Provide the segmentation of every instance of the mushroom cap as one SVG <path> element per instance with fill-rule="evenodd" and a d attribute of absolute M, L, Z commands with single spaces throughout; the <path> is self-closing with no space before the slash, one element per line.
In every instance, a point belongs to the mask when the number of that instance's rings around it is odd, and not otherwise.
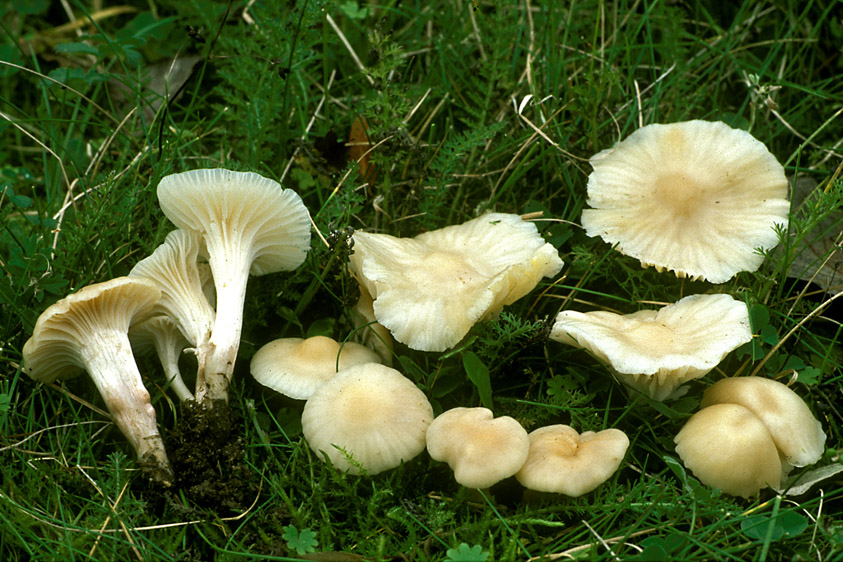
<path fill-rule="evenodd" d="M 434 460 L 446 462 L 452 469 L 457 482 L 468 488 L 487 488 L 500 481 L 515 474 L 527 460 L 530 441 L 526 431 L 519 422 L 508 416 L 495 418 L 490 409 L 477 407 L 473 408 L 457 407 L 444 412 L 434 419 L 427 430 L 427 450 Z"/>
<path fill-rule="evenodd" d="M 86 286 L 51 305 L 38 317 L 32 335 L 25 344 L 23 350 L 23 370 L 34 380 L 47 383 L 76 376 L 85 370 L 85 364 L 82 358 L 82 347 L 92 345 L 89 336 L 104 331 L 127 334 L 131 324 L 141 321 L 152 313 L 161 293 L 154 283 L 146 279 L 126 277 L 120 277 L 107 281 Z"/>
<path fill-rule="evenodd" d="M 380 364 L 370 363 L 354 366 L 343 370 L 317 388 L 305 405 L 301 418 L 303 434 L 312 450 L 320 456 L 327 457 L 336 468 L 358 475 L 361 470 L 338 449 L 343 450 L 370 475 L 396 467 L 418 455 L 425 448 L 425 432 L 433 417 L 432 407 L 423 392 L 411 381 L 395 370 Z"/>
<path fill-rule="evenodd" d="M 553 327 L 550 338 L 563 343 L 586 349 L 601 361 L 609 365 L 624 383 L 645 393 L 655 400 L 661 400 L 676 395 L 680 384 L 704 375 L 716 366 L 730 351 L 751 340 L 752 334 L 746 305 L 725 294 L 689 296 L 658 310 L 644 310 L 625 315 L 601 311 L 583 313 L 572 311 L 560 312 Z"/>
<path fill-rule="evenodd" d="M 285 189 L 276 181 L 251 172 L 239 172 L 223 169 L 198 169 L 166 176 L 159 183 L 157 193 L 162 211 L 177 227 L 201 232 L 209 253 L 214 274 L 218 274 L 214 263 L 223 247 L 240 248 L 249 255 L 246 261 L 253 276 L 294 269 L 302 263 L 310 246 L 310 223 L 308 213 L 298 194 L 291 190 Z"/>
<path fill-rule="evenodd" d="M 765 425 L 749 409 L 737 404 L 716 404 L 704 408 L 690 417 L 675 438 L 676 451 L 685 465 L 700 481 L 709 486 L 718 488 L 731 495 L 747 498 L 758 494 L 761 488 L 768 486 L 779 486 L 784 471 L 776 447 Z"/>
<path fill-rule="evenodd" d="M 748 409 L 762 422 L 769 432 L 779 452 L 790 465 L 800 467 L 813 464 L 821 458 L 826 440 L 826 436 L 819 421 L 814 417 L 807 405 L 791 388 L 775 380 L 755 376 L 751 377 L 734 377 L 722 379 L 705 390 L 701 404 L 702 408 L 717 404 L 725 403 L 738 404 Z"/>
<path fill-rule="evenodd" d="M 587 431 L 580 434 L 569 426 L 560 424 L 538 428 L 529 434 L 529 453 L 525 463 L 515 476 L 524 487 L 535 491 L 558 493 L 573 497 L 578 497 L 591 491 L 607 480 L 615 473 L 623 459 L 629 444 L 629 440 L 625 433 L 616 429 L 608 429 L 598 432 Z"/>
<path fill-rule="evenodd" d="M 787 226 L 789 207 L 784 169 L 762 143 L 743 130 L 734 129 L 723 123 L 695 120 L 672 124 L 654 124 L 642 127 L 614 146 L 593 156 L 590 161 L 593 168 L 587 183 L 588 203 L 592 208 L 583 211 L 582 224 L 589 236 L 599 236 L 625 254 L 639 259 L 643 264 L 674 271 L 680 277 L 704 278 L 713 283 L 723 283 L 739 272 L 757 270 L 764 258 L 755 248 L 772 249 L 779 241 L 774 226 Z"/>
<path fill-rule="evenodd" d="M 197 231 L 178 229 L 169 233 L 164 242 L 151 255 L 137 263 L 129 273 L 129 277 L 142 277 L 152 280 L 162 291 L 161 298 L 156 306 L 156 311 L 174 319 L 187 339 L 194 346 L 208 340 L 214 322 L 215 312 L 205 293 L 203 286 L 203 277 L 197 260 L 201 244 L 201 237 Z"/>
<path fill-rule="evenodd" d="M 423 233 L 413 238 L 397 238 L 389 235 L 360 232 L 354 232 L 354 251 L 350 257 L 350 270 L 374 299 L 373 308 L 377 320 L 391 332 L 396 339 L 414 349 L 428 351 L 443 351 L 457 344 L 476 322 L 490 317 L 531 291 L 542 277 L 556 275 L 563 265 L 555 248 L 544 241 L 534 225 L 513 214 L 490 213 L 461 224 Z"/>
<path fill-rule="evenodd" d="M 252 358 L 250 366 L 252 375 L 259 383 L 294 399 L 309 399 L 319 386 L 334 377 L 336 373 L 357 364 L 370 363 L 380 363 L 380 358 L 376 352 L 362 345 L 347 341 L 342 346 L 334 339 L 323 336 L 315 336 L 307 339 L 295 338 L 284 338 L 271 341 L 260 348 Z"/>

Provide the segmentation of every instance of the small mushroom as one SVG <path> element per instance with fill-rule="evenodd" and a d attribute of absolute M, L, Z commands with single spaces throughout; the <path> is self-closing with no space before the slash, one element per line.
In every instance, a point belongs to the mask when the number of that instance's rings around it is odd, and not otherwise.
<path fill-rule="evenodd" d="M 690 417 L 675 438 L 676 451 L 685 465 L 701 482 L 731 495 L 747 498 L 756 495 L 766 486 L 778 487 L 783 477 L 783 467 L 775 444 L 767 428 L 758 417 L 745 407 L 738 404 L 715 404 L 704 408 Z"/>
<path fill-rule="evenodd" d="M 298 194 L 269 179 L 254 173 L 215 169 L 201 169 L 166 176 L 162 179 L 157 190 L 160 205 L 165 215 L 180 228 L 199 232 L 206 248 L 216 290 L 216 317 L 210 341 L 211 351 L 206 359 L 204 379 L 197 380 L 196 397 L 198 401 L 212 403 L 217 400 L 227 400 L 228 390 L 240 342 L 246 287 L 249 274 L 260 275 L 294 269 L 302 263 L 310 246 L 310 226 L 309 215 Z"/>
<path fill-rule="evenodd" d="M 783 167 L 762 143 L 743 130 L 734 129 L 723 123 L 694 120 L 672 124 L 653 124 L 640 128 L 618 144 L 593 156 L 590 161 L 593 168 L 587 187 L 589 209 L 583 210 L 582 223 L 588 236 L 599 236 L 625 254 L 639 259 L 642 264 L 673 271 L 680 277 L 704 278 L 713 283 L 723 283 L 739 272 L 757 270 L 764 258 L 757 248 L 768 250 L 779 244 L 776 229 L 786 227 L 790 205 L 787 199 L 788 186 Z"/>
<path fill-rule="evenodd" d="M 498 482 L 515 474 L 524 464 L 528 457 L 529 439 L 526 431 L 516 419 L 506 416 L 496 418 L 490 409 L 477 407 L 473 408 L 458 407 L 446 411 L 436 417 L 427 429 L 427 450 L 434 460 L 446 462 L 452 469 L 457 482 L 468 488 L 487 488 Z"/>
<path fill-rule="evenodd" d="M 137 263 L 129 273 L 129 277 L 140 277 L 152 280 L 162 292 L 162 296 L 155 308 L 156 312 L 172 318 L 192 347 L 198 362 L 197 379 L 202 380 L 204 376 L 205 361 L 211 350 L 210 340 L 216 312 L 206 296 L 204 276 L 198 262 L 201 243 L 200 234 L 196 231 L 178 229 L 169 233 L 164 242 L 151 255 Z"/>
<path fill-rule="evenodd" d="M 367 473 L 373 475 L 395 467 L 417 456 L 425 448 L 425 432 L 433 417 L 432 407 L 423 392 L 411 381 L 395 370 L 380 364 L 370 363 L 352 366 L 339 372 L 332 378 L 317 388 L 305 405 L 301 420 L 303 434 L 310 447 L 321 458 L 327 458 L 337 468 L 353 474 Z"/>
<path fill-rule="evenodd" d="M 169 385 L 181 401 L 192 400 L 193 395 L 185 383 L 179 367 L 179 358 L 183 350 L 190 345 L 177 325 L 171 317 L 163 315 L 156 315 L 132 326 L 129 331 L 129 337 L 135 356 L 144 356 L 154 351 L 160 362 Z"/>
<path fill-rule="evenodd" d="M 258 382 L 280 393 L 295 399 L 306 400 L 310 398 L 317 388 L 335 376 L 337 372 L 358 364 L 380 362 L 380 357 L 372 350 L 360 344 L 346 342 L 342 346 L 334 339 L 323 336 L 315 336 L 306 339 L 296 338 L 287 338 L 277 339 L 262 346 L 254 355 L 250 365 L 251 373 Z"/>
<path fill-rule="evenodd" d="M 756 376 L 750 377 L 733 377 L 722 379 L 705 390 L 700 407 L 705 408 L 712 405 L 725 403 L 738 404 L 748 409 L 762 422 L 769 432 L 778 450 L 787 464 L 798 467 L 808 466 L 817 462 L 823 454 L 826 438 L 820 423 L 813 415 L 807 405 L 798 394 L 786 385 L 774 380 Z M 786 466 L 786 472 L 791 467 Z"/>
<path fill-rule="evenodd" d="M 732 350 L 752 339 L 747 306 L 725 294 L 688 296 L 673 304 L 657 310 L 644 310 L 625 315 L 601 311 L 583 313 L 572 311 L 560 311 L 549 337 L 556 341 L 586 349 L 602 362 L 610 366 L 621 381 L 659 401 L 681 395 L 685 390 L 679 385 L 707 374 Z"/>
<path fill-rule="evenodd" d="M 112 280 L 87 286 L 51 305 L 39 316 L 32 335 L 23 347 L 23 370 L 34 380 L 47 383 L 76 376 L 86 370 L 103 399 L 115 423 L 134 448 L 144 469 L 156 480 L 166 485 L 173 484 L 173 475 L 156 422 L 156 415 L 132 353 L 128 333 L 130 325 L 149 315 L 160 296 L 160 291 L 151 281 L 137 278 L 121 277 Z"/>
<path fill-rule="evenodd" d="M 423 233 L 411 239 L 358 231 L 353 234 L 354 250 L 350 257 L 350 270 L 372 297 L 375 317 L 399 341 L 414 349 L 428 351 L 443 351 L 457 344 L 476 322 L 492 317 L 503 308 L 529 293 L 543 277 L 556 275 L 563 266 L 555 248 L 544 241 L 534 224 L 522 220 L 519 215 L 490 213 L 461 224 Z"/>
<path fill-rule="evenodd" d="M 516 474 L 516 479 L 526 488 L 541 492 L 561 493 L 571 497 L 578 497 L 591 491 L 607 480 L 617 471 L 629 445 L 629 440 L 625 433 L 616 429 L 608 429 L 598 432 L 587 431 L 580 434 L 569 426 L 560 424 L 538 428 L 529 434 L 529 452 L 526 462 Z"/>

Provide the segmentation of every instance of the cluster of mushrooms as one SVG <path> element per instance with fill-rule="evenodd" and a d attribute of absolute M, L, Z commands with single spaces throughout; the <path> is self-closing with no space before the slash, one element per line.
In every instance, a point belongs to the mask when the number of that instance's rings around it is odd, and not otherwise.
<path fill-rule="evenodd" d="M 302 415 L 303 436 L 318 457 L 351 474 L 375 474 L 401 465 L 427 449 L 434 460 L 447 462 L 461 485 L 482 489 L 512 475 L 528 489 L 579 496 L 592 490 L 618 470 L 630 442 L 619 429 L 581 433 L 566 425 L 543 426 L 528 434 L 518 421 L 483 408 L 453 408 L 437 416 L 421 389 L 391 366 L 395 341 L 419 351 L 444 351 L 457 345 L 476 323 L 493 317 L 564 267 L 555 248 L 543 240 L 535 225 L 514 214 L 492 213 L 408 239 L 357 230 L 348 266 L 362 294 L 352 312 L 356 327 L 343 343 L 326 337 L 276 339 L 257 351 L 249 368 L 260 383 L 305 403 Z M 88 371 L 117 424 L 154 478 L 167 485 L 174 480 L 150 401 L 134 359 L 133 353 L 157 352 L 171 388 L 179 398 L 215 408 L 226 401 L 239 344 L 247 277 L 297 268 L 310 248 L 310 218 L 298 195 L 255 173 L 203 169 L 166 176 L 158 186 L 158 200 L 165 215 L 178 227 L 152 255 L 138 263 L 128 276 L 86 287 L 52 305 L 39 318 L 24 351 L 24 369 L 33 379 L 48 382 Z M 787 225 L 787 184 L 782 167 L 759 141 L 722 123 L 693 121 L 668 125 L 649 125 L 593 157 L 583 224 L 589 236 L 599 236 L 643 264 L 720 284 L 740 271 L 756 271 L 764 257 L 755 250 L 773 248 L 778 240 L 775 228 Z M 588 350 L 632 390 L 662 401 L 682 394 L 684 383 L 709 373 L 728 353 L 752 338 L 746 305 L 725 294 L 692 295 L 664 308 L 622 315 L 602 311 L 558 313 L 550 338 Z M 747 498 L 767 485 L 778 486 L 790 468 L 815 463 L 823 452 L 825 436 L 803 401 L 783 384 L 757 376 L 721 380 L 706 391 L 702 406 L 676 438 L 678 454 L 701 482 Z M 179 356 L 186 352 L 195 355 L 197 368 L 192 392 L 179 372 Z M 742 455 L 744 471 L 731 471 L 732 455 Z M 701 455 L 713 444 L 723 455 Z"/>

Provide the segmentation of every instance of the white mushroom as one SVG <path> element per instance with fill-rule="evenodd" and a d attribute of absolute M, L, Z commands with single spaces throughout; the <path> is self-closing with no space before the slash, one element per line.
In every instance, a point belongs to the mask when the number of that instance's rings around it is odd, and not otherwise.
<path fill-rule="evenodd" d="M 370 363 L 354 366 L 339 372 L 332 378 L 317 388 L 305 405 L 301 420 L 303 434 L 311 449 L 322 458 L 327 458 L 337 468 L 357 475 L 364 469 L 368 474 L 375 474 L 396 467 L 418 455 L 425 448 L 425 432 L 433 417 L 432 407 L 423 392 L 411 381 L 395 370 L 380 364 Z"/>
<path fill-rule="evenodd" d="M 529 447 L 528 434 L 518 421 L 508 416 L 495 418 L 491 410 L 478 407 L 472 408 L 458 407 L 446 411 L 436 417 L 427 429 L 427 450 L 433 460 L 446 462 L 454 472 L 455 481 L 466 487 L 483 489 L 515 474 L 524 464 L 528 457 Z"/>
<path fill-rule="evenodd" d="M 538 428 L 529 434 L 530 445 L 527 460 L 515 476 L 524 487 L 541 492 L 561 493 L 571 497 L 578 497 L 591 491 L 607 480 L 617 471 L 629 445 L 629 440 L 625 433 L 616 429 L 608 429 L 597 432 L 587 431 L 580 434 L 570 426 L 560 424 Z"/>
<path fill-rule="evenodd" d="M 610 366 L 622 382 L 658 400 L 674 397 L 684 392 L 680 385 L 690 380 L 704 376 L 731 351 L 752 339 L 747 306 L 725 294 L 688 296 L 673 304 L 657 310 L 644 310 L 625 315 L 601 311 L 588 312 L 562 311 L 557 317 L 550 338 L 563 343 L 586 349 L 602 362 Z"/>
<path fill-rule="evenodd" d="M 197 379 L 203 380 L 206 357 L 211 350 L 210 340 L 215 318 L 215 312 L 205 293 L 205 282 L 198 263 L 198 257 L 201 246 L 201 235 L 196 231 L 178 229 L 169 233 L 164 242 L 151 255 L 137 263 L 129 273 L 130 277 L 141 277 L 152 280 L 162 292 L 162 296 L 155 308 L 156 312 L 172 318 L 192 347 L 198 361 Z"/>
<path fill-rule="evenodd" d="M 153 479 L 168 485 L 173 482 L 173 475 L 156 422 L 156 415 L 132 353 L 128 335 L 129 326 L 150 314 L 161 293 L 150 280 L 122 277 L 109 281 L 87 286 L 50 306 L 39 316 L 32 335 L 23 347 L 23 370 L 36 381 L 47 382 L 74 377 L 86 370 L 96 386 L 116 424 L 132 445 L 144 467 Z"/>
<path fill-rule="evenodd" d="M 733 377 L 722 379 L 705 390 L 700 407 L 705 408 L 711 405 L 725 403 L 738 404 L 748 409 L 762 422 L 769 432 L 777 448 L 787 463 L 792 466 L 801 467 L 816 463 L 821 457 L 824 450 L 826 436 L 819 421 L 814 417 L 807 405 L 797 393 L 783 383 L 762 377 Z"/>
<path fill-rule="evenodd" d="M 357 231 L 353 234 L 354 250 L 350 257 L 350 270 L 374 299 L 373 308 L 377 321 L 390 330 L 395 339 L 414 349 L 428 351 L 443 351 L 457 344 L 476 322 L 492 317 L 503 308 L 529 293 L 543 277 L 556 275 L 563 266 L 555 248 L 544 241 L 534 224 L 522 220 L 519 215 L 490 213 L 461 224 L 423 233 L 411 239 Z"/>
<path fill-rule="evenodd" d="M 143 356 L 154 351 L 161 364 L 168 384 L 182 401 L 194 399 L 193 393 L 189 390 L 182 377 L 179 365 L 179 358 L 183 350 L 190 345 L 179 328 L 171 317 L 162 315 L 156 315 L 132 326 L 129 331 L 129 336 L 133 351 L 137 356 Z"/>
<path fill-rule="evenodd" d="M 316 336 L 305 339 L 297 338 L 283 338 L 274 340 L 261 347 L 252 358 L 250 366 L 251 373 L 258 382 L 280 393 L 295 399 L 306 400 L 310 398 L 318 387 L 334 377 L 336 373 L 355 365 L 366 363 L 380 363 L 380 357 L 372 350 L 360 344 L 349 342 L 342 344 L 331 338 L 323 336 Z"/>
<path fill-rule="evenodd" d="M 690 417 L 675 438 L 676 450 L 685 465 L 704 484 L 722 490 L 728 494 L 747 498 L 758 494 L 761 488 L 780 485 L 783 474 L 783 466 L 771 435 L 761 420 L 745 407 L 737 404 L 717 404 L 704 408 Z"/>
<path fill-rule="evenodd" d="M 703 278 L 714 283 L 723 283 L 740 271 L 756 271 L 764 259 L 755 249 L 772 249 L 779 242 L 775 229 L 787 226 L 789 207 L 784 169 L 762 143 L 744 131 L 731 128 L 724 123 L 695 120 L 681 123 L 648 125 L 639 129 L 613 147 L 591 157 L 593 171 L 587 180 L 588 203 L 592 208 L 583 211 L 582 222 L 588 236 L 599 236 L 623 253 L 639 259 L 642 264 L 671 270 L 681 277 Z"/>
<path fill-rule="evenodd" d="M 206 361 L 204 379 L 197 380 L 196 397 L 200 401 L 226 400 L 241 335 L 246 286 L 249 274 L 258 275 L 294 269 L 302 263 L 310 246 L 310 224 L 307 211 L 298 195 L 293 191 L 283 189 L 277 182 L 253 173 L 216 169 L 201 169 L 163 177 L 158 187 L 159 203 L 166 216 L 179 227 L 200 232 L 207 251 L 216 291 L 216 317 L 210 342 L 212 350 Z"/>

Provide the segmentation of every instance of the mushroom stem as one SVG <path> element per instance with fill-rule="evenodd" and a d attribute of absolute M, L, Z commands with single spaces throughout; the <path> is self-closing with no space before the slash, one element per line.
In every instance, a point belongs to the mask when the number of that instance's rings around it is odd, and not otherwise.
<path fill-rule="evenodd" d="M 209 262 L 211 266 L 216 285 L 217 303 L 216 317 L 209 344 L 209 352 L 205 359 L 204 372 L 197 377 L 196 400 L 210 405 L 216 400 L 228 401 L 228 390 L 232 377 L 242 330 L 243 313 L 249 268 L 249 263 L 240 263 L 240 255 L 222 255 L 224 261 L 215 259 L 215 253 L 209 248 L 210 257 Z"/>
<path fill-rule="evenodd" d="M 117 426 L 135 449 L 141 463 L 154 480 L 169 486 L 173 483 L 174 477 L 157 425 L 155 412 L 134 358 L 126 331 L 114 328 L 106 328 L 92 336 L 95 340 L 81 347 L 80 355 L 90 376 L 100 393 Z"/>

